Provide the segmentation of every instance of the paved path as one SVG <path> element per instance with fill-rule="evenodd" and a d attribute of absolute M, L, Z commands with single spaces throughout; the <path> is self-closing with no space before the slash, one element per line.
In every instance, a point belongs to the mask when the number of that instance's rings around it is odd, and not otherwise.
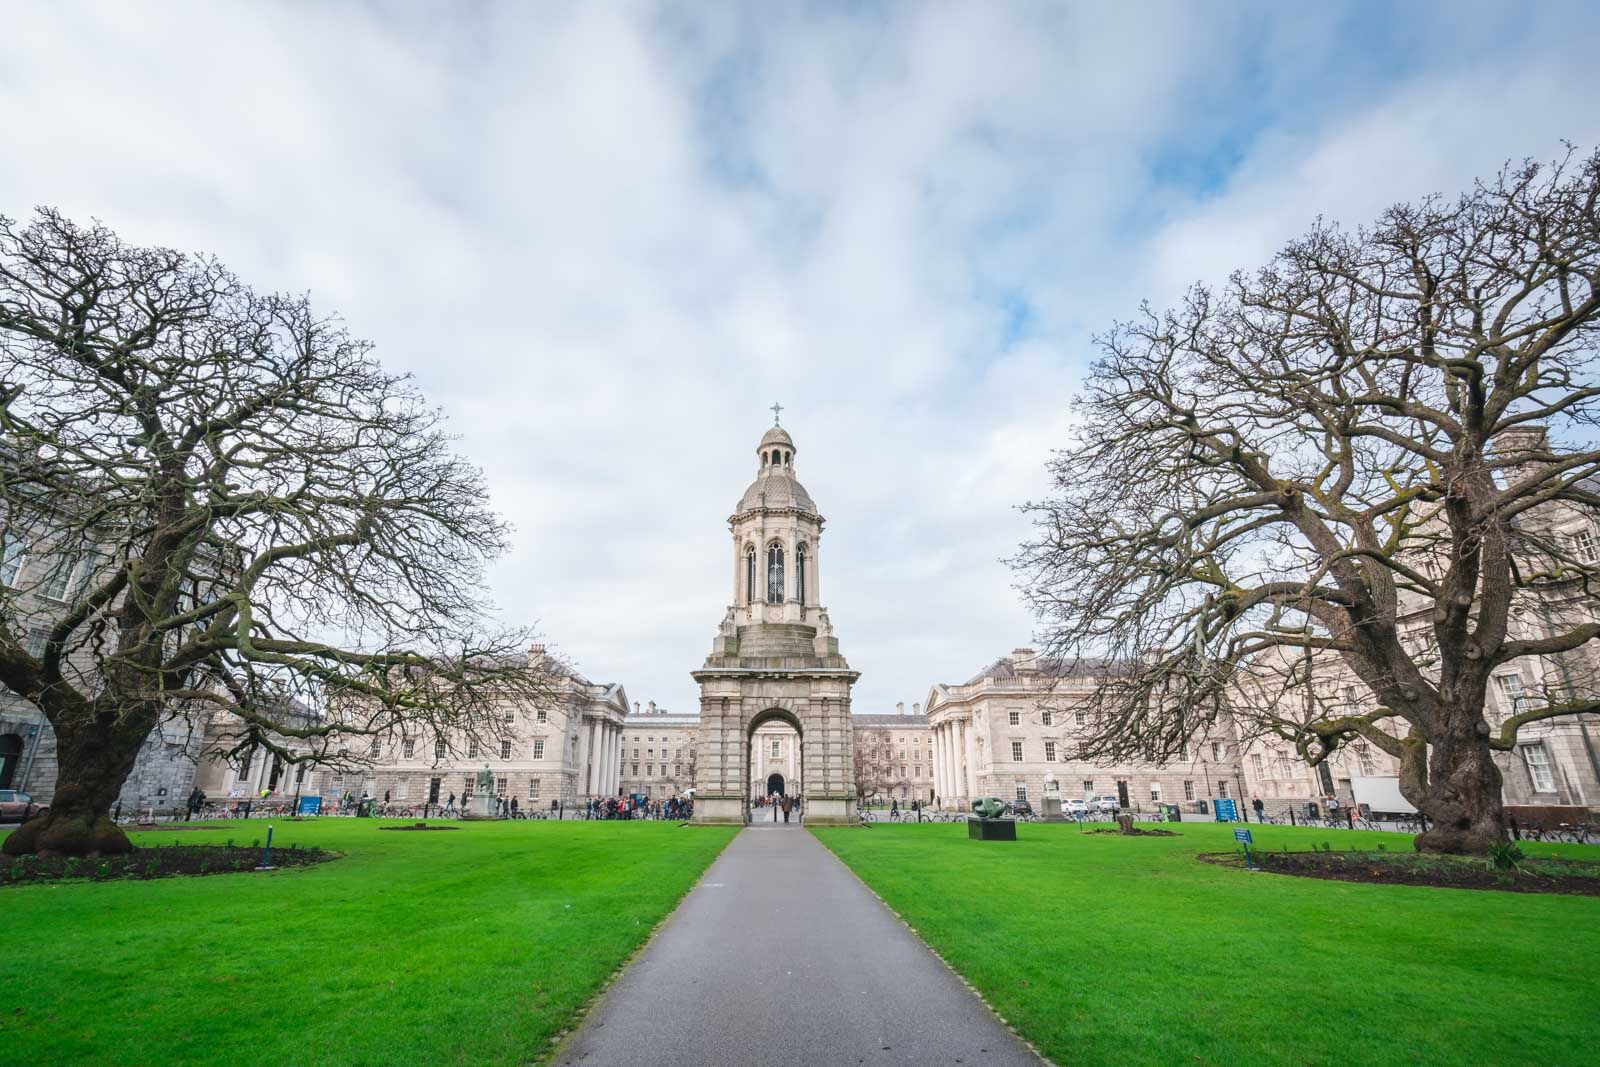
<path fill-rule="evenodd" d="M 802 828 L 766 825 L 746 828 L 714 863 L 649 945 L 597 1004 L 556 1061 L 559 1065 L 694 1067 L 806 1067 L 810 1065 L 964 1064 L 985 1067 L 1037 1067 L 1040 1061 L 828 851 Z"/>

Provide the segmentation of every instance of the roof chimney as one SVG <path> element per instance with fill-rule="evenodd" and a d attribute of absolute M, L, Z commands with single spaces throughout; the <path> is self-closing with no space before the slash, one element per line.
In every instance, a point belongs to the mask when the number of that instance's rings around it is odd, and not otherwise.
<path fill-rule="evenodd" d="M 913 705 L 913 715 L 921 715 L 921 706 L 920 702 L 915 702 Z"/>
<path fill-rule="evenodd" d="M 1037 669 L 1037 653 L 1032 647 L 1023 647 L 1012 650 L 1011 657 L 1013 669 L 1018 673 L 1035 673 Z"/>
<path fill-rule="evenodd" d="M 904 702 L 897 702 L 896 707 L 896 715 L 905 715 L 905 707 Z"/>
<path fill-rule="evenodd" d="M 534 643 L 529 646 L 528 653 L 528 665 L 531 667 L 536 667 L 542 664 L 545 658 L 546 648 L 543 643 Z"/>

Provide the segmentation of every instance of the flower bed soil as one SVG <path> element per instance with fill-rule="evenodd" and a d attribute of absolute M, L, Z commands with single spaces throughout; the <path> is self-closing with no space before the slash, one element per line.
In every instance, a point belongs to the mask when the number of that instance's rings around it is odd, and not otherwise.
<path fill-rule="evenodd" d="M 1159 829 L 1146 829 L 1135 827 L 1128 833 L 1114 827 L 1092 829 L 1083 832 L 1090 834 L 1113 834 L 1123 836 L 1141 836 L 1164 837 L 1183 836 L 1176 832 Z"/>
<path fill-rule="evenodd" d="M 455 826 L 443 826 L 429 825 L 419 822 L 414 824 L 402 826 L 383 826 L 378 829 L 385 831 L 452 831 L 460 828 Z"/>
<path fill-rule="evenodd" d="M 262 846 L 236 845 L 179 845 L 139 848 L 128 854 L 88 859 L 29 855 L 0 859 L 0 886 L 62 881 L 104 881 L 154 878 L 178 875 L 209 875 L 254 871 L 262 860 Z M 274 869 L 306 867 L 337 858 L 339 853 L 322 849 L 302 848 L 290 845 L 274 845 L 269 859 Z"/>
<path fill-rule="evenodd" d="M 1339 851 L 1277 852 L 1256 849 L 1250 855 L 1258 869 L 1293 876 L 1374 884 L 1393 884 L 1516 892 L 1600 896 L 1600 862 L 1541 857 L 1524 859 L 1519 870 L 1490 869 L 1482 857 L 1454 856 L 1408 853 Z M 1196 857 L 1203 862 L 1243 868 L 1243 853 L 1203 853 Z"/>

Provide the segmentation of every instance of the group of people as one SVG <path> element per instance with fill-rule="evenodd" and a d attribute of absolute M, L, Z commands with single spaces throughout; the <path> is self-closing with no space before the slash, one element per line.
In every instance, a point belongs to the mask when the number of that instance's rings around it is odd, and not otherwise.
<path fill-rule="evenodd" d="M 664 799 L 656 799 L 634 796 L 593 796 L 585 803 L 585 817 L 592 819 L 663 819 L 677 821 L 686 820 L 692 816 L 693 802 L 691 798 L 672 797 Z"/>
<path fill-rule="evenodd" d="M 780 818 L 784 822 L 789 822 L 792 814 L 798 818 L 800 806 L 799 798 L 783 794 L 769 794 L 756 797 L 752 803 L 754 810 L 753 815 L 764 815 L 764 809 L 770 808 L 772 821 L 777 822 Z"/>

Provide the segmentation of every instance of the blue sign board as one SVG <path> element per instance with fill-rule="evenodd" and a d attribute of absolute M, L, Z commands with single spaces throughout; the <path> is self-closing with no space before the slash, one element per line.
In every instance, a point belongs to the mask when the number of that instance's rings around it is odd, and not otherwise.
<path fill-rule="evenodd" d="M 1237 829 L 1233 831 L 1233 835 L 1236 841 L 1248 846 L 1253 843 L 1252 832 L 1248 829 Z"/>
<path fill-rule="evenodd" d="M 1213 809 L 1215 816 L 1215 821 L 1224 822 L 1237 821 L 1237 814 L 1234 800 L 1230 798 L 1221 798 L 1213 801 Z"/>
<path fill-rule="evenodd" d="M 319 815 L 322 800 L 321 796 L 301 796 L 296 814 L 303 815 Z"/>

